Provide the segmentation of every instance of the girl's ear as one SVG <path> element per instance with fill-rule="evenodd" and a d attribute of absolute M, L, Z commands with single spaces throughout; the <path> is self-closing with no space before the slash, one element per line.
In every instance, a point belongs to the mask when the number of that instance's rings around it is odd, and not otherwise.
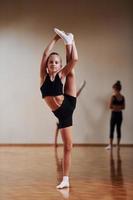
<path fill-rule="evenodd" d="M 48 68 L 46 68 L 46 72 L 49 73 Z"/>

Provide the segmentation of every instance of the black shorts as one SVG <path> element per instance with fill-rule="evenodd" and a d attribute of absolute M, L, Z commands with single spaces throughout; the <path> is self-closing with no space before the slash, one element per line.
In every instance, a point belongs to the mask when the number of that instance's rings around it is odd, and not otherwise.
<path fill-rule="evenodd" d="M 52 111 L 56 117 L 57 117 L 59 121 L 58 128 L 61 129 L 59 128 L 63 128 L 67 127 L 72 126 L 73 122 L 72 117 L 74 110 L 76 106 L 76 97 L 75 97 L 68 95 L 64 94 L 64 99 L 62 104 L 59 108 L 54 111 Z"/>

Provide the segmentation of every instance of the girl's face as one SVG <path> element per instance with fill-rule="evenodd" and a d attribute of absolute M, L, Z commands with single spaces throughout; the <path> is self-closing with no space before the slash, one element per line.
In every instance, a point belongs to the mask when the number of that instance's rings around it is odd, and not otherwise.
<path fill-rule="evenodd" d="M 115 94 L 115 95 L 120 93 L 120 91 L 115 89 L 114 87 L 113 89 L 113 94 Z"/>
<path fill-rule="evenodd" d="M 48 61 L 48 65 L 47 63 L 48 68 L 48 72 L 51 73 L 56 73 L 61 67 L 61 60 L 59 56 L 57 55 L 51 55 Z"/>

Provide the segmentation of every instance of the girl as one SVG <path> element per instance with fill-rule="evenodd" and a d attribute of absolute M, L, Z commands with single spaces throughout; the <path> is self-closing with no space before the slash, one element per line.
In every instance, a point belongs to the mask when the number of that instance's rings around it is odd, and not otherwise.
<path fill-rule="evenodd" d="M 116 125 L 117 137 L 117 145 L 118 149 L 120 148 L 121 132 L 122 117 L 122 110 L 125 109 L 125 98 L 120 92 L 122 88 L 120 81 L 118 81 L 112 86 L 113 90 L 113 96 L 112 94 L 109 106 L 112 111 L 111 115 L 110 126 L 110 144 L 105 148 L 107 149 L 109 149 L 107 150 L 112 149 L 113 145 L 114 131 Z"/>
<path fill-rule="evenodd" d="M 78 60 L 78 56 L 77 51 L 74 40 L 73 34 L 70 33 L 68 34 L 55 28 L 56 36 L 52 40 L 44 51 L 40 69 L 40 79 L 41 84 L 40 88 L 42 95 L 42 97 L 53 113 L 58 119 L 59 123 L 58 127 L 60 130 L 62 138 L 64 145 L 63 171 L 63 179 L 61 183 L 57 186 L 58 190 L 66 187 L 69 187 L 69 175 L 71 163 L 72 140 L 72 118 L 73 112 L 76 106 L 76 87 L 75 78 L 74 67 Z M 62 67 L 62 62 L 61 58 L 59 54 L 55 52 L 51 52 L 53 48 L 56 43 L 61 37 L 65 44 L 66 48 L 66 52 L 67 62 L 66 66 Z M 65 78 L 65 84 L 63 84 Z"/>

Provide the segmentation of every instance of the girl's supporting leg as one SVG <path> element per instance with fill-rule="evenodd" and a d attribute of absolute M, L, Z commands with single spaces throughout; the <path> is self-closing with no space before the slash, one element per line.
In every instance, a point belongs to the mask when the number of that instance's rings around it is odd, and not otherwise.
<path fill-rule="evenodd" d="M 64 146 L 64 150 L 63 165 L 63 179 L 61 183 L 57 186 L 58 189 L 62 189 L 68 187 L 69 187 L 69 176 L 71 165 L 71 158 L 72 144 L 72 140 L 71 127 L 65 127 L 67 128 L 63 128 L 59 131 L 61 131 L 61 134 Z"/>
<path fill-rule="evenodd" d="M 64 146 L 64 152 L 63 167 L 63 175 L 65 176 L 69 176 L 70 169 L 71 165 L 71 159 L 72 143 L 72 127 L 69 127 L 61 129 L 61 134 Z"/>

